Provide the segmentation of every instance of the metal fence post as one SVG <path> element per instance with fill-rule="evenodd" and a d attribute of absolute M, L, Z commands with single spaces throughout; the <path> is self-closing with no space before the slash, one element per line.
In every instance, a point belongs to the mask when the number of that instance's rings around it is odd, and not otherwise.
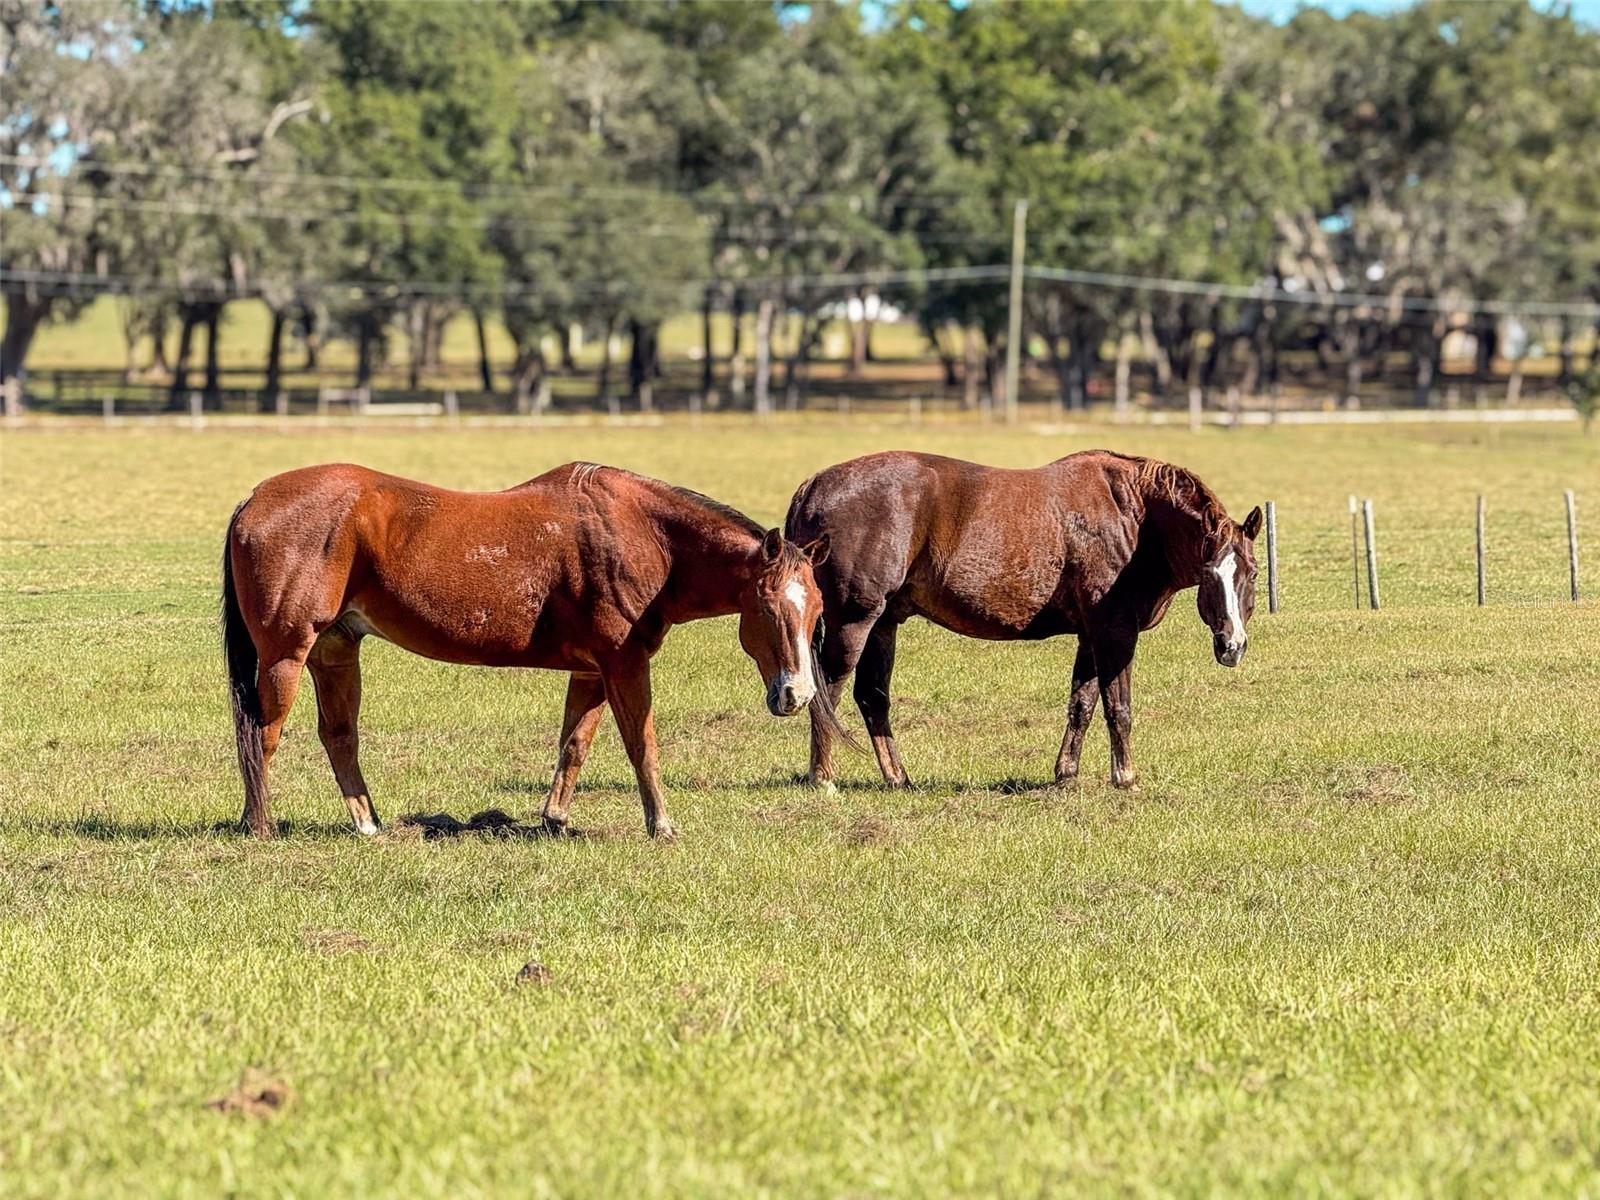
<path fill-rule="evenodd" d="M 1353 606 L 1358 611 L 1361 607 L 1361 590 L 1358 522 L 1358 507 L 1356 495 L 1351 494 L 1348 500 L 1351 534 L 1352 568 L 1352 584 Z"/>
<path fill-rule="evenodd" d="M 1568 539 L 1568 551 L 1571 600 L 1575 602 L 1580 599 L 1578 540 L 1576 518 L 1575 495 L 1570 488 L 1564 492 Z"/>
<path fill-rule="evenodd" d="M 1476 513 L 1476 576 L 1477 604 L 1481 607 L 1486 604 L 1486 543 L 1485 539 L 1486 525 L 1485 498 L 1481 494 L 1477 496 Z"/>
<path fill-rule="evenodd" d="M 1368 575 L 1370 608 L 1375 611 L 1380 610 L 1380 595 L 1372 500 L 1363 500 L 1362 511 L 1365 533 L 1366 558 Z"/>
<path fill-rule="evenodd" d="M 1280 606 L 1276 515 L 1275 502 L 1268 500 L 1265 506 L 1265 513 L 1267 541 L 1268 591 L 1269 613 L 1279 613 Z"/>

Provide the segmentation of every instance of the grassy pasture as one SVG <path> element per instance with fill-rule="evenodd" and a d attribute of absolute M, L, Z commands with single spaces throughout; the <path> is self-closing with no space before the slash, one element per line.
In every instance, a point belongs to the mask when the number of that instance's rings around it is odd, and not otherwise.
<path fill-rule="evenodd" d="M 479 1195 L 1208 1193 L 1539 1194 L 1600 1189 L 1600 606 L 1567 604 L 1560 488 L 1578 487 L 1588 530 L 1600 493 L 1600 444 L 1562 428 L 1022 431 L 813 423 L 418 433 L 138 429 L 7 433 L 0 460 L 0 1195 Z M 304 689 L 275 767 L 277 813 L 294 829 L 270 846 L 211 829 L 240 807 L 214 624 L 219 533 L 231 507 L 261 476 L 307 462 L 348 459 L 460 487 L 502 487 L 570 458 L 596 458 L 697 486 L 776 523 L 795 484 L 819 466 L 868 449 L 909 445 L 1017 466 L 1104 443 L 1197 467 L 1236 512 L 1272 496 L 1284 535 L 1285 613 L 1257 616 L 1243 667 L 1218 669 L 1187 597 L 1143 644 L 1135 672 L 1137 795 L 1110 790 L 1103 729 L 1090 734 L 1080 787 L 1044 789 L 1060 734 L 1070 645 L 968 643 L 916 622 L 901 635 L 896 722 L 916 791 L 884 793 L 867 758 L 843 760 L 847 786 L 826 800 L 803 790 L 804 726 L 771 719 L 728 619 L 675 630 L 657 661 L 658 724 L 679 845 L 646 843 L 627 761 L 609 724 L 598 739 L 573 811 L 591 838 L 565 843 L 349 835 Z M 554 675 L 442 667 L 375 643 L 365 650 L 364 765 L 382 813 L 537 809 L 549 774 L 563 682 Z M 1375 497 L 1387 609 L 1350 611 L 1346 493 Z M 1485 492 L 1490 512 L 1492 608 L 1472 608 L 1472 496 Z M 549 967 L 548 983 L 514 983 L 530 958 Z"/>

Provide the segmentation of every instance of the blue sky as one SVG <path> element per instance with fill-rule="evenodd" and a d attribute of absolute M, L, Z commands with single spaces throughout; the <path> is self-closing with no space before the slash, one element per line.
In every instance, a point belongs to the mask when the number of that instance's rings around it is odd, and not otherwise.
<path fill-rule="evenodd" d="M 1239 6 L 1248 12 L 1278 21 L 1288 20 L 1300 7 L 1318 7 L 1340 16 L 1356 10 L 1384 12 L 1407 7 L 1411 0 L 1315 0 L 1311 3 L 1304 0 L 1234 0 Z M 1573 0 L 1572 7 L 1574 14 L 1587 25 L 1600 27 L 1600 0 Z M 1551 0 L 1533 0 L 1539 8 L 1551 7 Z"/>

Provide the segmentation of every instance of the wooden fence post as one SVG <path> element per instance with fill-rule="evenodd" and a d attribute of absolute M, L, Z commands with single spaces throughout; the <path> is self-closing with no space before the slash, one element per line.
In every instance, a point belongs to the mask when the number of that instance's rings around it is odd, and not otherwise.
<path fill-rule="evenodd" d="M 1477 604 L 1481 607 L 1486 604 L 1486 563 L 1485 524 L 1485 498 L 1481 494 L 1477 496 L 1476 513 L 1476 574 Z"/>
<path fill-rule="evenodd" d="M 910 420 L 913 425 L 920 425 L 922 418 L 922 400 L 920 394 L 914 393 L 910 399 Z"/>
<path fill-rule="evenodd" d="M 1365 532 L 1365 542 L 1369 589 L 1369 600 L 1371 609 L 1375 611 L 1380 610 L 1380 595 L 1372 500 L 1365 499 L 1362 506 L 1362 513 Z"/>
<path fill-rule="evenodd" d="M 1580 598 L 1579 573 L 1578 538 L 1576 520 L 1575 494 L 1570 488 L 1564 492 L 1568 539 L 1568 551 L 1571 601 L 1577 602 Z"/>
<path fill-rule="evenodd" d="M 200 393 L 191 391 L 188 396 L 188 404 L 191 426 L 197 430 L 203 427 L 204 423 L 202 397 Z"/>
<path fill-rule="evenodd" d="M 104 423 L 109 426 L 115 422 L 115 394 L 109 392 L 102 398 L 102 414 Z"/>
<path fill-rule="evenodd" d="M 1268 595 L 1270 613 L 1277 613 L 1280 609 L 1276 514 L 1275 502 L 1268 500 L 1265 506 L 1265 515 L 1267 540 Z"/>

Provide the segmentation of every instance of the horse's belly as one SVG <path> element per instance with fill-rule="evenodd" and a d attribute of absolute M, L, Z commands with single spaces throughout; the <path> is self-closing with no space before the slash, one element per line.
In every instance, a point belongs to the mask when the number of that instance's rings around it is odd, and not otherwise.
<path fill-rule="evenodd" d="M 904 615 L 919 614 L 945 628 L 964 636 L 988 640 L 1016 640 L 1044 638 L 1078 631 L 1077 622 L 1051 604 L 1050 598 L 1016 597 L 997 603 L 992 597 L 970 598 L 948 589 L 922 591 L 909 593 L 901 605 Z"/>
<path fill-rule="evenodd" d="M 520 606 L 496 608 L 493 604 L 464 604 L 459 610 L 440 614 L 415 605 L 405 605 L 386 597 L 359 597 L 348 609 L 344 619 L 354 631 L 374 635 L 421 656 L 450 663 L 499 667 L 528 667 L 573 670 L 592 665 L 575 647 L 561 640 L 533 637 L 540 610 L 529 611 Z"/>

